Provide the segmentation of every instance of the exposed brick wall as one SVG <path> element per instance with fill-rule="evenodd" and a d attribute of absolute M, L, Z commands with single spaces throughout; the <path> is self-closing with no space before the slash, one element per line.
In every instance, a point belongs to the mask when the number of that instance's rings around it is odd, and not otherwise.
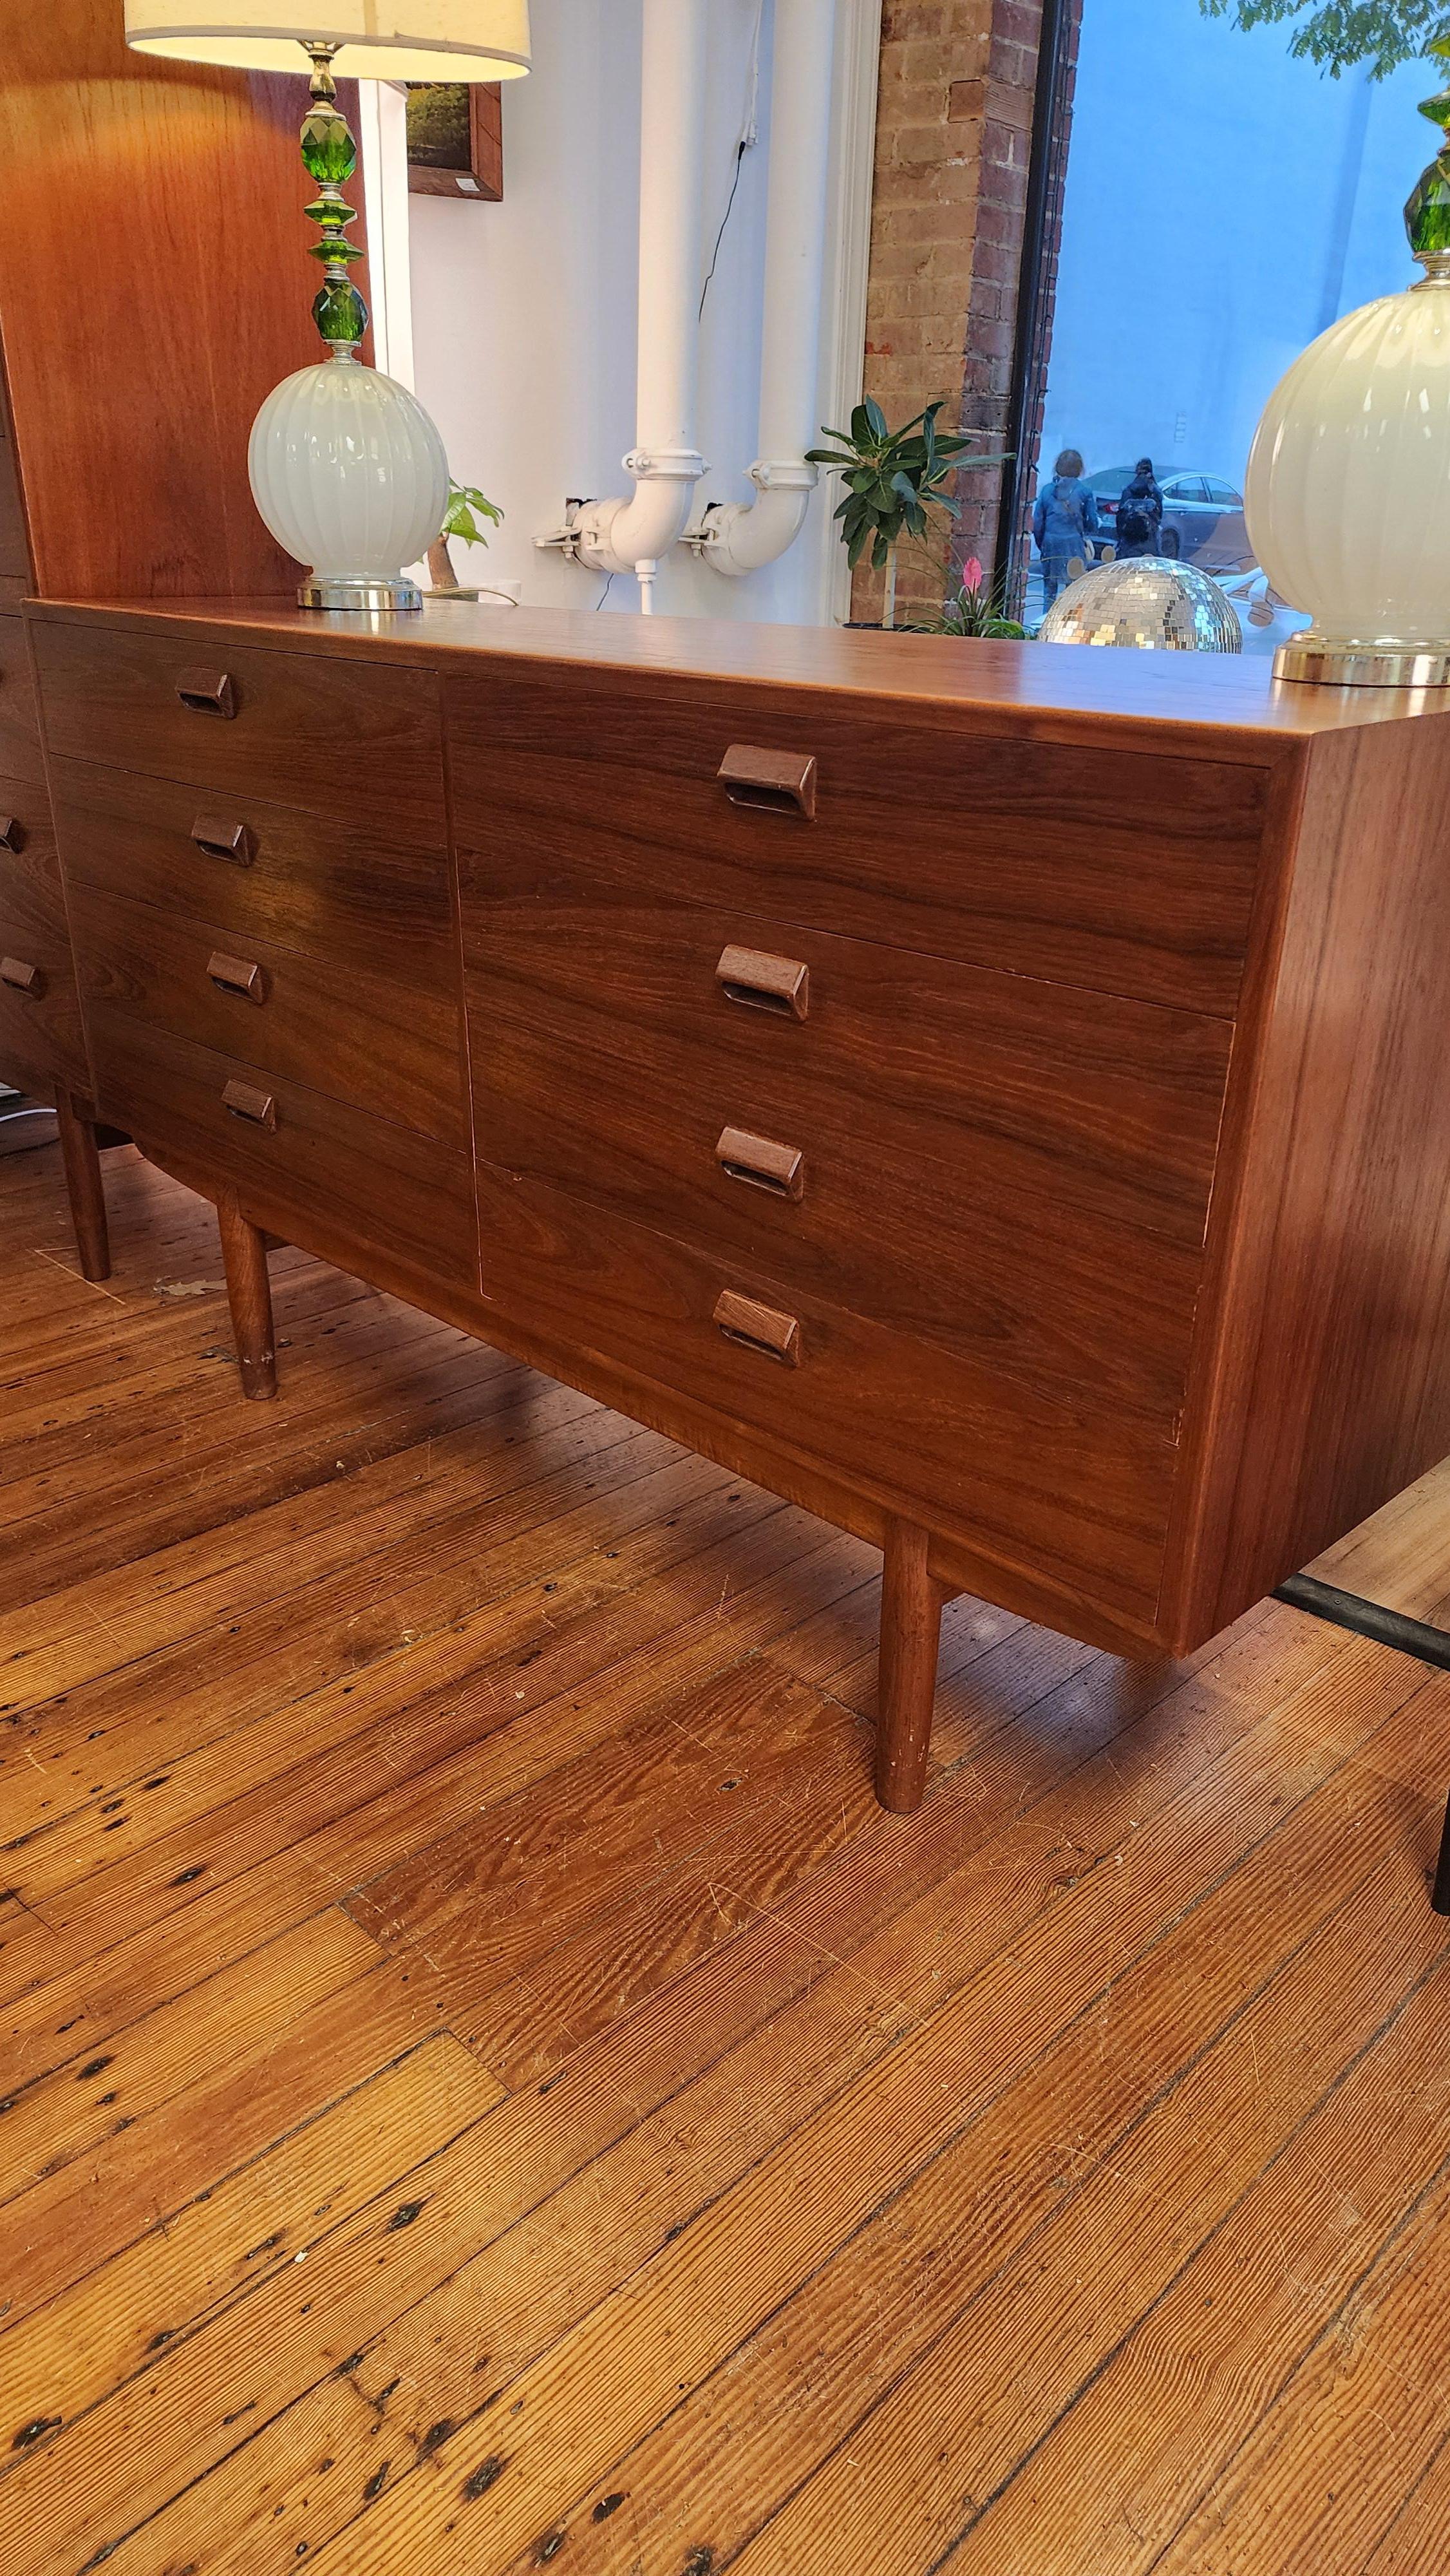
<path fill-rule="evenodd" d="M 943 423 L 987 432 L 984 448 L 1000 444 L 1006 427 L 1028 181 L 1043 0 L 885 0 L 877 124 L 865 384 L 894 423 L 944 396 Z M 963 508 L 953 538 L 943 532 L 929 552 L 904 544 L 898 571 L 898 617 L 938 603 L 948 582 L 947 558 L 992 560 L 1000 494 L 999 474 L 965 473 L 958 479 Z M 862 570 L 852 592 L 855 617 L 880 617 L 882 579 Z M 1057 227 L 1049 225 L 1054 277 Z"/>

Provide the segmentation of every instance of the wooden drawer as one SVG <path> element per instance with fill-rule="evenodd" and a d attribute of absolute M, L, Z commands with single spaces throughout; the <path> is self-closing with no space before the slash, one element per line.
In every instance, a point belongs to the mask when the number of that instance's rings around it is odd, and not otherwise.
<path fill-rule="evenodd" d="M 438 844 L 446 835 L 437 683 L 428 671 L 334 658 L 321 651 L 298 655 L 237 646 L 231 637 L 178 640 L 40 617 L 33 624 L 48 748 L 53 752 L 175 779 L 229 797 L 260 795 L 331 817 L 359 821 L 399 841 Z"/>
<path fill-rule="evenodd" d="M 24 619 L 18 615 L 4 614 L 0 616 L 0 773 L 44 788 L 45 770 L 41 752 L 38 714 Z"/>
<path fill-rule="evenodd" d="M 0 847 L 0 1071 L 46 1087 L 56 1082 L 86 1092 L 90 1085 L 70 943 L 44 789 L 23 780 L 0 778 L 0 823 L 7 837 Z"/>
<path fill-rule="evenodd" d="M 29 902 L 46 906 L 56 925 L 63 929 L 65 914 L 61 877 L 49 798 L 44 785 L 23 776 L 0 775 L 0 889 L 9 894 L 23 887 Z"/>
<path fill-rule="evenodd" d="M 481 1165 L 477 1175 L 484 1302 L 561 1356 L 581 1350 L 745 1426 L 937 1531 L 1130 1619 L 1150 1622 L 1157 1599 L 1174 1450 L 1165 1433 L 1105 1404 L 1055 1402 L 1018 1382 L 787 1288 L 761 1271 L 718 1260 L 573 1195 Z M 725 1311 L 726 1325 L 755 1307 L 795 1328 L 789 1363 L 729 1333 L 716 1318 L 722 1295 L 746 1301 Z"/>
<path fill-rule="evenodd" d="M 1231 1033 L 1223 1023 L 797 929 L 780 964 L 805 976 L 804 1015 L 733 999 L 718 970 L 733 944 L 749 955 L 786 936 L 781 927 L 750 916 L 484 898 L 473 882 L 464 909 L 477 1145 L 490 1161 L 570 1188 L 808 1292 L 1061 1392 L 1088 1386 L 1170 1423 L 1182 1401 Z"/>
<path fill-rule="evenodd" d="M 600 901 L 727 906 L 977 964 L 1230 1017 L 1235 1009 L 1267 793 L 1266 770 L 1109 744 L 1069 745 L 1004 731 L 992 711 L 575 666 L 559 669 L 498 657 L 484 669 L 448 675 L 443 686 L 458 844 L 506 864 L 534 862 L 546 884 L 552 860 L 587 871 Z M 812 820 L 789 801 L 734 803 L 717 773 L 733 745 L 814 761 Z"/>
<path fill-rule="evenodd" d="M 446 996 L 412 988 L 406 974 L 319 959 L 152 907 L 78 887 L 71 898 L 82 990 L 91 1002 L 165 1030 L 462 1148 L 467 1142 L 459 1007 Z"/>
<path fill-rule="evenodd" d="M 395 974 L 429 994 L 456 993 L 457 981 L 447 849 L 392 839 L 363 823 L 343 823 L 252 797 L 217 799 L 184 784 L 62 758 L 51 762 L 51 787 L 61 851 L 70 880 L 203 918 L 244 939 L 269 939 L 296 950 Z"/>
<path fill-rule="evenodd" d="M 98 1001 L 88 1013 L 98 1086 L 108 1113 L 199 1186 L 233 1185 L 248 1208 L 301 1243 L 355 1241 L 362 1256 L 370 1246 L 421 1278 L 471 1286 L 478 1265 L 471 1181 L 465 1157 L 290 1081 L 259 1074 L 251 1065 L 140 1024 Z"/>

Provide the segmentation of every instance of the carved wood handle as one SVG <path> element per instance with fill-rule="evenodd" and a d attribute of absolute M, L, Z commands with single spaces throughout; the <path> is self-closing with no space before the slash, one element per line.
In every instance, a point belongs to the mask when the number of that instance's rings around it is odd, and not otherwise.
<path fill-rule="evenodd" d="M 37 965 L 6 956 L 0 959 L 0 982 L 31 999 L 41 999 L 45 988 L 45 979 Z"/>
<path fill-rule="evenodd" d="M 785 1366 L 798 1366 L 800 1359 L 800 1340 L 798 1319 L 730 1290 L 720 1294 L 712 1318 L 725 1338 Z"/>
<path fill-rule="evenodd" d="M 5 816 L 0 818 L 0 846 L 9 852 L 18 854 L 24 845 L 24 828 L 16 818 Z"/>
<path fill-rule="evenodd" d="M 210 669 L 188 668 L 177 675 L 176 692 L 183 705 L 194 711 L 215 715 L 228 719 L 234 718 L 237 711 L 234 685 L 230 673 Z"/>
<path fill-rule="evenodd" d="M 206 971 L 210 981 L 220 989 L 261 1005 L 267 998 L 266 976 L 260 964 L 232 957 L 223 952 L 213 952 Z"/>
<path fill-rule="evenodd" d="M 724 1128 L 716 1145 L 716 1158 L 728 1178 L 766 1190 L 776 1196 L 799 1203 L 803 1195 L 805 1178 L 805 1157 L 798 1148 L 731 1127 Z"/>
<path fill-rule="evenodd" d="M 217 814 L 201 814 L 194 820 L 190 835 L 197 847 L 207 855 L 242 866 L 251 866 L 255 856 L 255 838 L 249 826 L 243 821 Z"/>
<path fill-rule="evenodd" d="M 723 951 L 716 969 L 716 980 L 727 1000 L 804 1021 L 809 1010 L 809 968 L 800 961 L 731 945 Z"/>
<path fill-rule="evenodd" d="M 738 744 L 728 748 L 717 774 L 731 803 L 783 814 L 794 814 L 809 820 L 815 819 L 817 766 L 815 757 Z"/>
<path fill-rule="evenodd" d="M 234 1078 L 226 1084 L 222 1094 L 224 1106 L 233 1114 L 274 1131 L 278 1123 L 277 1105 L 273 1096 Z"/>

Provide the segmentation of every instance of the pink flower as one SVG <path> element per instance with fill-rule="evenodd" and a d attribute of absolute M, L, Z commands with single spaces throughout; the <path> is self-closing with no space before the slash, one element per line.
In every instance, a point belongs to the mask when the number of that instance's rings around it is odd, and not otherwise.
<path fill-rule="evenodd" d="M 983 580 L 983 566 L 979 559 L 972 557 L 965 563 L 962 573 L 962 588 L 969 592 L 976 591 L 981 588 Z"/>

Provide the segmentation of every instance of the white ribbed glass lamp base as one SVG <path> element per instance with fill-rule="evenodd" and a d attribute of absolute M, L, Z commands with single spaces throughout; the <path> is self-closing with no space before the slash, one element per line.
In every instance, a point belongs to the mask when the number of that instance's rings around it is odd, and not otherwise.
<path fill-rule="evenodd" d="M 1278 677 L 1344 686 L 1443 686 L 1450 682 L 1450 283 L 1435 275 L 1415 287 L 1360 308 L 1333 325 L 1298 358 L 1270 397 L 1254 442 L 1245 483 L 1246 522 L 1256 556 L 1280 597 L 1312 613 L 1313 625 L 1281 648 L 1274 664 Z"/>
<path fill-rule="evenodd" d="M 290 376 L 266 398 L 252 428 L 248 461 L 252 490 L 261 518 L 281 546 L 312 571 L 297 593 L 303 606 L 323 608 L 419 607 L 422 597 L 402 568 L 421 559 L 442 525 L 448 494 L 448 465 L 439 432 L 406 387 L 341 353 Z"/>

